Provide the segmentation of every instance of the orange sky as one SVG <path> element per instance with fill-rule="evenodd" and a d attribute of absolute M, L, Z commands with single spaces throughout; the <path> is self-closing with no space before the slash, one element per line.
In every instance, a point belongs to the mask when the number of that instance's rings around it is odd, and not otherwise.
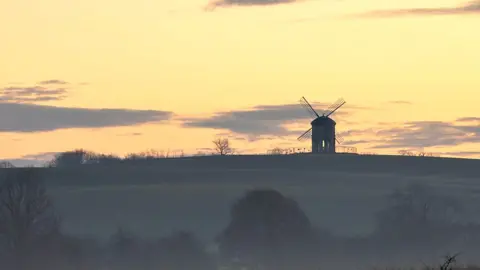
<path fill-rule="evenodd" d="M 264 152 L 273 146 L 308 146 L 308 143 L 295 142 L 295 138 L 308 128 L 308 120 L 294 119 L 273 122 L 263 119 L 262 125 L 298 124 L 298 133 L 278 134 L 258 131 L 258 120 L 254 114 L 247 114 L 240 130 L 228 122 L 223 130 L 222 123 L 214 123 L 216 128 L 188 128 L 181 124 L 187 118 L 210 117 L 213 113 L 252 109 L 257 105 L 295 104 L 303 94 L 312 102 L 332 103 L 341 96 L 348 102 L 343 113 L 335 117 L 348 145 L 356 146 L 361 152 L 394 153 L 407 146 L 391 143 L 412 142 L 412 147 L 446 155 L 471 153 L 471 157 L 480 157 L 480 75 L 480 37 L 477 33 L 480 20 L 480 7 L 470 14 L 456 12 L 463 2 L 446 0 L 368 1 L 303 1 L 298 3 L 264 6 L 225 7 L 208 12 L 203 9 L 208 3 L 202 0 L 73 1 L 59 0 L 0 0 L 0 60 L 0 85 L 12 106 L 0 105 L 0 141 L 2 148 L 0 158 L 15 159 L 39 153 L 63 151 L 81 147 L 97 151 L 121 154 L 148 149 L 183 149 L 194 154 L 199 148 L 210 147 L 212 138 L 217 134 L 232 133 L 234 147 L 244 151 Z M 139 116 L 125 125 L 115 111 L 82 118 L 82 128 L 74 128 L 78 117 L 66 110 L 61 111 L 62 122 L 77 117 L 67 129 L 46 106 L 38 115 L 36 105 L 83 108 L 108 108 L 168 111 L 173 113 L 172 119 L 153 124 Z M 49 101 L 17 99 L 4 91 L 34 86 L 38 92 L 65 88 L 62 97 L 53 98 Z M 374 10 L 395 10 L 416 8 L 442 9 L 451 14 L 436 15 L 426 10 L 410 10 L 410 16 L 396 16 L 394 11 L 388 18 L 369 16 L 351 16 Z M 257 123 L 257 135 L 261 133 L 263 140 L 248 133 L 250 123 Z M 58 80 L 69 84 L 43 84 L 41 89 L 39 81 Z M 22 118 L 16 107 L 20 102 L 24 104 Z M 460 118 L 470 118 L 456 124 L 452 122 Z M 405 128 L 405 122 L 416 122 Z M 422 121 L 442 121 L 430 124 Z M 403 131 L 394 133 L 399 126 Z M 408 101 L 401 104 L 391 101 Z"/>

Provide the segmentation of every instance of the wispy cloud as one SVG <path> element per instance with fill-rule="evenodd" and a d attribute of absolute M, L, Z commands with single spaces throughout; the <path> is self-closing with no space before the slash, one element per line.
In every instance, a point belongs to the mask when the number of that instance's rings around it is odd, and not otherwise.
<path fill-rule="evenodd" d="M 60 80 L 54 79 L 56 80 L 48 80 L 39 82 L 34 85 L 26 86 L 7 86 L 0 89 L 0 102 L 30 103 L 34 102 L 51 101 L 62 100 L 66 98 L 68 94 L 67 90 L 68 82 Z"/>
<path fill-rule="evenodd" d="M 457 122 L 480 122 L 480 117 L 465 117 L 457 119 Z"/>
<path fill-rule="evenodd" d="M 32 102 L 49 101 L 62 100 L 67 97 L 67 92 L 65 88 L 51 88 L 39 86 L 29 87 L 6 87 L 1 89 L 0 96 L 0 101 L 7 102 L 20 102 L 25 103 Z"/>
<path fill-rule="evenodd" d="M 342 142 L 342 145 L 352 145 L 352 146 L 354 145 L 370 143 L 372 141 L 368 140 L 344 140 L 346 141 Z"/>
<path fill-rule="evenodd" d="M 408 122 L 402 127 L 394 127 L 380 130 L 374 133 L 377 139 L 371 142 L 373 142 L 377 144 L 371 148 L 417 148 L 441 146 L 455 146 L 467 143 L 480 143 L 480 125 L 460 125 L 453 123 L 434 121 L 417 121 L 415 122 Z"/>
<path fill-rule="evenodd" d="M 480 14 L 480 0 L 475 0 L 477 1 L 472 1 L 463 5 L 455 7 L 428 8 L 420 8 L 404 9 L 382 10 L 371 11 L 360 15 L 360 17 L 392 17 L 401 16 L 424 15 L 453 15 Z"/>
<path fill-rule="evenodd" d="M 144 134 L 140 132 L 131 132 L 129 133 L 124 133 L 116 135 L 118 136 L 125 136 L 129 137 L 134 136 L 141 136 Z"/>
<path fill-rule="evenodd" d="M 387 102 L 390 104 L 401 105 L 412 105 L 412 102 L 408 101 L 400 100 L 393 100 L 395 101 L 391 101 Z"/>
<path fill-rule="evenodd" d="M 269 135 L 263 135 L 243 134 L 238 134 L 230 132 L 220 132 L 222 133 L 217 133 L 216 136 L 219 137 L 227 138 L 234 141 L 249 142 L 267 141 L 271 141 L 280 139 L 284 141 L 289 139 L 290 138 L 285 136 Z"/>
<path fill-rule="evenodd" d="M 43 85 L 65 85 L 70 83 L 67 82 L 62 80 L 56 79 L 49 79 L 51 80 L 47 80 L 38 82 L 38 84 Z"/>
<path fill-rule="evenodd" d="M 0 132 L 40 132 L 74 128 L 97 128 L 123 126 L 130 126 L 147 123 L 158 123 L 170 119 L 174 113 L 167 111 L 149 110 L 111 109 L 95 109 L 85 108 L 59 107 L 20 103 L 10 103 L 0 102 Z"/>
<path fill-rule="evenodd" d="M 440 152 L 435 154 L 451 156 L 466 157 L 475 157 L 480 156 L 480 151 L 453 151 L 449 152 Z"/>
<path fill-rule="evenodd" d="M 244 6 L 265 6 L 283 4 L 287 4 L 299 2 L 299 0 L 214 0 L 207 5 L 206 10 L 213 10 L 219 7 Z"/>

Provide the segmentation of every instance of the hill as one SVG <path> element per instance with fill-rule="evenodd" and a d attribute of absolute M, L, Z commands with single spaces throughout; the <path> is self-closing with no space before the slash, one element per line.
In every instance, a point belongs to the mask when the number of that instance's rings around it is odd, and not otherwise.
<path fill-rule="evenodd" d="M 57 207 L 64 217 L 66 228 L 70 232 L 82 234 L 92 233 L 102 236 L 113 232 L 117 226 L 123 226 L 145 235 L 165 234 L 177 229 L 185 229 L 193 231 L 209 241 L 227 224 L 230 204 L 247 189 L 255 187 L 272 187 L 296 199 L 315 223 L 342 234 L 366 233 L 372 229 L 373 214 L 385 203 L 385 196 L 394 189 L 418 181 L 430 184 L 439 192 L 448 193 L 462 199 L 472 212 L 477 210 L 476 205 L 480 206 L 480 200 L 477 195 L 480 191 L 480 160 L 391 156 L 365 156 L 345 154 L 331 155 L 304 155 L 254 156 L 213 156 L 131 161 L 108 165 L 96 164 L 69 168 L 39 169 L 46 173 L 49 190 L 55 199 Z"/>

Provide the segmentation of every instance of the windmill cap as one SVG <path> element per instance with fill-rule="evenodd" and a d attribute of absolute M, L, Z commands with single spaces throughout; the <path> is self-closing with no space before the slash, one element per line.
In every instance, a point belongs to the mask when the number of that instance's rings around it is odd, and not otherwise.
<path fill-rule="evenodd" d="M 332 119 L 328 117 L 322 116 L 315 119 L 311 122 L 311 125 L 336 125 L 336 122 Z"/>

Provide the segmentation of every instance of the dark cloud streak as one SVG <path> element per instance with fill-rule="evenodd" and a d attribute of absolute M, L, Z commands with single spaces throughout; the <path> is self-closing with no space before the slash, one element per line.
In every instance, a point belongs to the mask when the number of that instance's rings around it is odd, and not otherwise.
<path fill-rule="evenodd" d="M 290 4 L 295 3 L 300 1 L 298 0 L 214 0 L 207 5 L 206 10 L 211 11 L 219 7 L 245 6 L 267 6 L 283 4 Z"/>
<path fill-rule="evenodd" d="M 400 100 L 394 100 L 396 101 L 392 101 L 388 102 L 389 104 L 402 105 L 412 105 L 412 102 L 408 101 Z"/>
<path fill-rule="evenodd" d="M 255 137 L 261 135 L 275 135 L 279 136 L 297 134 L 298 132 L 287 129 L 285 125 L 299 121 L 308 121 L 313 120 L 309 113 L 299 104 L 287 104 L 283 105 L 265 105 L 257 106 L 249 110 L 242 110 L 226 112 L 221 112 L 216 114 L 211 117 L 203 118 L 191 118 L 183 119 L 183 126 L 194 128 L 208 128 L 229 130 L 234 133 L 240 134 L 244 134 Z M 349 110 L 361 108 L 352 106 L 348 107 L 342 108 L 331 117 L 336 118 L 340 118 L 348 113 Z M 313 103 L 315 107 L 327 108 L 331 104 L 325 104 Z M 305 124 L 305 129 L 309 128 L 309 124 Z M 319 114 L 322 110 L 317 110 Z"/>
<path fill-rule="evenodd" d="M 171 118 L 173 113 L 168 111 L 148 110 L 110 109 L 99 109 L 79 108 L 59 107 L 19 103 L 10 103 L 0 102 L 0 132 L 21 132 L 25 133 L 34 132 L 42 132 L 74 128 L 98 128 L 124 126 L 131 126 L 139 124 L 162 122 Z"/>
<path fill-rule="evenodd" d="M 456 7 L 434 8 L 421 8 L 403 9 L 385 10 L 381 10 L 371 11 L 360 15 L 360 17 L 394 17 L 401 16 L 424 15 L 461 15 L 476 14 L 480 14 L 480 0 L 472 1 L 464 5 Z"/>
<path fill-rule="evenodd" d="M 54 79 L 50 79 L 52 80 L 47 80 L 38 82 L 38 84 L 43 85 L 65 85 L 70 83 L 67 82 L 62 80 Z"/>

